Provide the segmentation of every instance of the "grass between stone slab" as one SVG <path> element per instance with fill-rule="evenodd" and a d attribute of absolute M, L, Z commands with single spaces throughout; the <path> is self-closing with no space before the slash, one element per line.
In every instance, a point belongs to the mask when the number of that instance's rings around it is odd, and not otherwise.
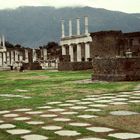
<path fill-rule="evenodd" d="M 117 95 L 117 92 L 124 91 L 131 91 L 140 83 L 138 82 L 106 82 L 84 83 L 86 84 L 74 82 L 77 81 L 86 79 L 90 79 L 92 71 L 61 72 L 47 71 L 26 71 L 22 73 L 14 72 L 0 72 L 0 94 L 16 94 L 20 95 L 31 96 L 31 99 L 13 98 L 9 101 L 5 101 L 6 97 L 0 97 L 0 110 L 13 110 L 19 108 L 23 108 L 25 107 L 34 109 L 32 110 L 37 110 L 36 107 L 43 106 L 48 102 L 55 101 L 61 101 L 63 102 L 70 99 L 82 99 L 87 95 L 107 93 L 113 93 Z M 129 130 L 134 132 L 138 132 L 140 130 L 136 127 L 131 129 L 131 125 L 133 122 L 131 117 L 125 118 L 125 122 L 130 126 L 128 127 L 122 127 L 120 123 L 124 120 L 116 119 L 115 121 L 113 117 L 108 118 L 109 111 L 122 109 L 140 112 L 140 107 L 136 104 L 130 104 L 125 108 L 120 107 L 116 108 L 112 108 L 112 105 L 109 105 L 109 108 L 100 108 L 104 111 L 98 112 L 86 112 L 78 110 L 79 111 L 79 115 L 88 113 L 89 114 L 100 115 L 100 118 L 87 119 L 77 118 L 76 115 L 65 115 L 66 117 L 70 118 L 75 122 L 88 122 L 92 124 L 114 127 L 116 124 L 116 128 L 119 128 L 123 130 Z M 33 125 L 26 124 L 25 122 L 15 121 L 10 121 L 14 124 L 19 128 L 30 129 L 33 133 L 41 134 L 47 136 L 53 140 L 60 140 L 64 139 L 53 132 L 55 131 L 47 131 L 39 128 L 45 125 L 50 124 L 54 125 L 63 126 L 65 129 L 76 130 L 81 133 L 81 136 L 73 137 L 75 138 L 70 137 L 66 137 L 66 139 L 71 140 L 78 138 L 89 136 L 93 137 L 93 136 L 97 137 L 106 138 L 106 135 L 107 134 L 98 134 L 84 129 L 86 128 L 69 126 L 68 123 L 70 122 L 54 122 L 52 118 L 43 118 L 38 116 L 40 115 L 35 115 L 31 120 L 40 120 L 45 122 L 45 124 L 38 127 L 36 127 Z M 17 136 L 12 136 L 8 134 L 2 130 L 0 133 L 0 140 L 18 140 L 21 139 Z M 26 92 L 20 92 L 16 89 L 29 90 Z M 54 108 L 65 108 L 55 105 L 53 105 Z M 115 138 L 107 137 L 107 139 L 111 140 L 115 140 Z M 137 122 L 138 118 L 135 118 L 135 123 Z M 57 113 L 60 117 L 64 116 Z M 72 111 L 77 111 L 76 109 Z M 130 119 L 130 125 L 129 123 Z"/>

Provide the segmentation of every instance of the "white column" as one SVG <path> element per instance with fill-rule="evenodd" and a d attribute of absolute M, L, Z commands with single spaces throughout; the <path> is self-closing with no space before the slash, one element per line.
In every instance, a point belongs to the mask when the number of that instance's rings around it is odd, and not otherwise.
<path fill-rule="evenodd" d="M 90 58 L 90 45 L 91 44 L 87 43 L 85 45 L 85 61 L 88 61 L 88 58 Z"/>
<path fill-rule="evenodd" d="M 28 55 L 28 51 L 29 50 L 25 49 L 25 62 L 28 63 L 29 61 Z"/>
<path fill-rule="evenodd" d="M 0 66 L 4 65 L 3 64 L 2 52 L 1 54 L 0 52 Z"/>
<path fill-rule="evenodd" d="M 24 55 L 20 54 L 19 59 L 20 62 L 24 61 L 23 60 L 23 56 Z"/>
<path fill-rule="evenodd" d="M 0 48 L 2 46 L 1 42 L 2 40 L 0 36 L 0 38 Z"/>
<path fill-rule="evenodd" d="M 88 30 L 88 16 L 85 16 L 85 34 L 87 35 L 89 33 Z"/>
<path fill-rule="evenodd" d="M 7 64 L 10 65 L 10 54 L 11 53 L 7 52 Z"/>
<path fill-rule="evenodd" d="M 14 53 L 15 52 L 11 51 L 11 65 L 15 64 L 14 63 Z"/>
<path fill-rule="evenodd" d="M 66 55 L 66 47 L 64 46 L 62 46 L 62 55 Z"/>
<path fill-rule="evenodd" d="M 82 57 L 81 52 L 82 54 L 81 49 L 81 44 L 77 44 L 77 61 L 80 62 L 81 62 Z"/>
<path fill-rule="evenodd" d="M 6 52 L 3 52 L 3 63 L 5 66 L 7 62 L 6 61 Z"/>
<path fill-rule="evenodd" d="M 69 36 L 72 36 L 72 20 L 69 20 Z"/>
<path fill-rule="evenodd" d="M 15 50 L 15 60 L 17 63 L 18 59 L 18 52 L 19 51 Z"/>
<path fill-rule="evenodd" d="M 43 54 L 44 60 L 47 60 L 47 48 L 44 48 L 43 50 Z"/>
<path fill-rule="evenodd" d="M 71 44 L 69 47 L 69 53 L 71 62 L 74 62 L 74 57 L 73 46 Z"/>
<path fill-rule="evenodd" d="M 80 35 L 80 18 L 77 18 L 77 35 Z"/>
<path fill-rule="evenodd" d="M 36 51 L 37 50 L 33 49 L 33 57 L 32 55 L 33 59 L 33 62 L 37 61 L 37 58 Z"/>
<path fill-rule="evenodd" d="M 66 37 L 65 36 L 65 31 L 64 20 L 61 20 L 61 24 L 62 32 L 62 38 Z"/>
<path fill-rule="evenodd" d="M 2 45 L 4 49 L 5 47 L 5 38 L 6 37 L 2 36 Z"/>

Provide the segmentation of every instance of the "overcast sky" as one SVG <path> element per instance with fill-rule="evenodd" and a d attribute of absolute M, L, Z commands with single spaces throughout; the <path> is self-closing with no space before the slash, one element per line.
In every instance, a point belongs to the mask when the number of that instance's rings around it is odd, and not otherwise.
<path fill-rule="evenodd" d="M 88 6 L 100 8 L 103 8 L 111 10 L 120 11 L 130 13 L 140 13 L 140 0 L 0 0 L 0 9 L 11 8 L 16 8 L 20 6 L 54 6 L 58 8 L 60 7 L 69 6 Z"/>

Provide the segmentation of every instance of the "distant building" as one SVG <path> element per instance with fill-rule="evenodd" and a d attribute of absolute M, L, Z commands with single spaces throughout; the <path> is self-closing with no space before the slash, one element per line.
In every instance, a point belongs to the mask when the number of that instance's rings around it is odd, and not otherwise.
<path fill-rule="evenodd" d="M 58 58 L 57 54 L 56 56 L 52 55 L 54 54 L 48 53 L 48 48 L 46 47 L 41 47 L 37 49 L 27 48 L 19 46 L 21 45 L 17 45 L 13 46 L 12 44 L 6 42 L 4 36 L 0 37 L 0 70 L 18 69 L 22 66 L 25 68 L 23 69 L 35 69 L 33 70 L 40 69 L 47 69 L 49 67 L 57 68 Z M 60 48 L 59 51 L 61 51 Z"/>

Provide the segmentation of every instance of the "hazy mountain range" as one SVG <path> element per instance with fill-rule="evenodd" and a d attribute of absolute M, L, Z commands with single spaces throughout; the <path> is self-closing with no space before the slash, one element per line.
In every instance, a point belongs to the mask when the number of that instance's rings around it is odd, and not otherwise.
<path fill-rule="evenodd" d="M 68 7 L 57 9 L 53 7 L 21 7 L 15 10 L 0 10 L 0 34 L 4 34 L 9 42 L 14 43 L 18 43 L 28 47 L 37 47 L 41 45 L 46 44 L 50 41 L 59 41 L 61 36 L 61 25 L 60 20 L 65 18 L 66 32 L 68 35 L 68 19 L 71 18 L 73 19 L 73 34 L 77 33 L 76 32 L 76 18 L 79 17 L 81 18 L 81 32 L 83 32 L 84 28 L 84 16 L 87 15 L 89 16 L 89 31 L 91 32 L 103 30 L 122 30 L 123 32 L 127 32 L 140 31 L 140 13 L 134 14 L 129 14 L 115 11 L 111 11 L 103 9 L 101 9 L 86 7 L 68 8 Z"/>

